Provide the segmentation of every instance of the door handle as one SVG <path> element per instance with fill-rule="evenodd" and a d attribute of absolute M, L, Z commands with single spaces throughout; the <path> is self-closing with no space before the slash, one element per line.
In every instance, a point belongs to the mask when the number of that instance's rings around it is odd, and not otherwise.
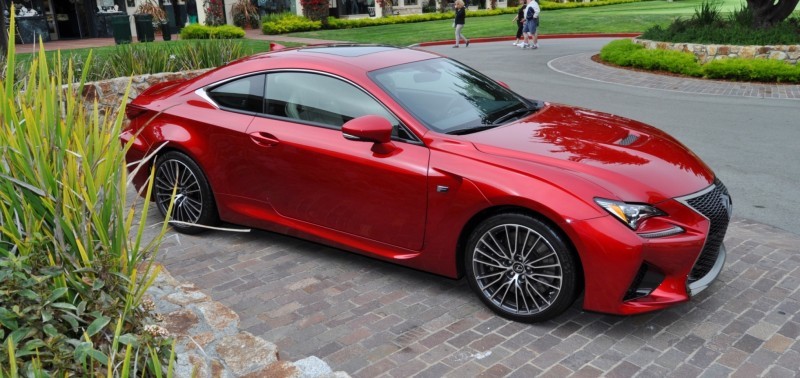
<path fill-rule="evenodd" d="M 252 141 L 259 145 L 266 147 L 271 147 L 276 145 L 281 142 L 276 137 L 269 133 L 265 132 L 255 132 L 250 134 L 249 134 Z"/>

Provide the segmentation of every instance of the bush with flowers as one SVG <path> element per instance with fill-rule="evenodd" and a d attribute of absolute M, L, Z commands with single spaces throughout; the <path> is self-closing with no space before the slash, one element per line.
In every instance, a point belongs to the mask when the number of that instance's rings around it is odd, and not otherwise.
<path fill-rule="evenodd" d="M 226 24 L 224 12 L 224 7 L 223 0 L 204 0 L 203 7 L 206 15 L 205 24 L 209 26 L 215 26 L 222 25 Z"/>
<path fill-rule="evenodd" d="M 318 21 L 322 23 L 323 27 L 326 27 L 328 23 L 329 9 L 329 0 L 300 0 L 300 4 L 302 5 L 303 11 L 304 16 L 313 21 Z"/>

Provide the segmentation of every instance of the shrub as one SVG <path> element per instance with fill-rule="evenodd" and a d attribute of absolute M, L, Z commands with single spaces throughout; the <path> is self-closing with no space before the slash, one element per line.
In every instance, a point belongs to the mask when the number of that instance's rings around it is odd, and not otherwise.
<path fill-rule="evenodd" d="M 288 14 L 272 21 L 264 22 L 262 25 L 262 32 L 265 34 L 281 34 L 302 31 L 307 31 L 318 30 L 322 28 L 322 25 L 320 21 L 312 21 L 304 17 L 298 16 L 292 14 Z"/>
<path fill-rule="evenodd" d="M 763 59 L 744 59 L 740 58 L 715 60 L 703 65 L 699 64 L 693 54 L 675 51 L 659 50 L 650 50 L 625 39 L 613 41 L 602 48 L 600 58 L 604 61 L 621 66 L 668 72 L 690 76 L 743 81 L 778 82 L 785 83 L 800 83 L 800 67 L 782 61 Z"/>
<path fill-rule="evenodd" d="M 722 17 L 719 3 L 714 0 L 703 0 L 699 7 L 695 9 L 693 18 L 692 19 L 696 25 L 710 26 L 715 25 L 722 21 Z"/>
<path fill-rule="evenodd" d="M 206 17 L 205 23 L 209 26 L 216 26 L 225 24 L 224 7 L 223 0 L 204 0 L 203 7 L 205 11 Z"/>
<path fill-rule="evenodd" d="M 220 40 L 198 40 L 191 43 L 154 45 L 150 44 L 129 44 L 116 46 L 114 51 L 96 64 L 92 65 L 92 70 L 87 74 L 90 80 L 101 80 L 111 78 L 152 73 L 185 71 L 216 67 L 245 56 L 249 55 L 238 40 L 222 39 Z"/>
<path fill-rule="evenodd" d="M 141 241 L 148 204 L 145 200 L 137 232 L 132 233 L 135 208 L 126 204 L 127 171 L 125 167 L 125 149 L 118 140 L 124 115 L 124 100 L 116 116 L 99 116 L 96 103 L 88 113 L 80 95 L 86 74 L 79 78 L 77 86 L 64 89 L 61 84 L 74 82 L 72 69 L 63 78 L 58 70 L 48 66 L 43 48 L 31 63 L 24 81 L 16 84 L 14 43 L 10 43 L 5 75 L 0 84 L 0 230 L 0 376 L 162 376 L 170 358 L 170 342 L 147 330 L 153 321 L 152 307 L 143 300 L 144 292 L 158 272 L 144 260 L 156 252 L 164 231 L 147 245 Z"/>
<path fill-rule="evenodd" d="M 195 39 L 222 39 L 243 38 L 245 34 L 244 30 L 236 26 L 229 25 L 211 26 L 196 24 L 192 24 L 184 27 L 181 31 L 180 37 L 182 40 Z"/>
<path fill-rule="evenodd" d="M 258 8 L 249 0 L 238 0 L 231 6 L 231 13 L 234 25 L 243 28 L 251 27 L 254 28 L 258 28 L 260 21 Z"/>
<path fill-rule="evenodd" d="M 602 48 L 600 55 L 600 59 L 617 65 L 652 70 L 656 70 L 692 76 L 701 76 L 702 72 L 701 67 L 694 54 L 674 51 L 658 50 L 646 50 L 643 46 L 633 43 L 631 40 L 625 39 L 613 41 Z"/>
<path fill-rule="evenodd" d="M 644 47 L 634 43 L 628 39 L 619 39 L 611 42 L 602 48 L 600 54 L 600 58 L 605 61 L 622 66 L 629 66 L 631 57 L 634 52 L 644 49 Z"/>
<path fill-rule="evenodd" d="M 763 59 L 751 59 L 733 58 L 731 59 L 725 59 L 715 60 L 704 65 L 703 69 L 705 77 L 713 79 L 724 79 L 746 81 L 796 83 L 800 82 L 800 67 L 782 61 Z"/>

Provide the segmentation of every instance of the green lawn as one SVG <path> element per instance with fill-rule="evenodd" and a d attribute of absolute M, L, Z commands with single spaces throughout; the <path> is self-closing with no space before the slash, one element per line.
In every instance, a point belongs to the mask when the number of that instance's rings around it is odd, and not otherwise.
<path fill-rule="evenodd" d="M 637 3 L 547 11 L 543 11 L 541 17 L 540 34 L 582 33 L 595 32 L 606 33 L 641 32 L 657 24 L 665 26 L 678 17 L 689 18 L 704 0 L 684 0 L 671 2 L 657 0 Z M 288 36 L 367 43 L 379 43 L 404 46 L 427 41 L 447 40 L 453 38 L 452 22 L 448 20 L 417 23 L 380 26 L 350 29 L 292 33 Z M 516 31 L 516 25 L 512 22 L 513 14 L 487 17 L 468 17 L 463 33 L 469 38 L 484 37 L 513 36 Z M 719 0 L 722 12 L 728 12 L 742 6 L 742 0 Z"/>

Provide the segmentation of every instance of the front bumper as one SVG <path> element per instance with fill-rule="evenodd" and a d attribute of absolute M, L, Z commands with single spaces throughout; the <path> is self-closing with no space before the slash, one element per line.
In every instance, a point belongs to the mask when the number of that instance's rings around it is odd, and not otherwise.
<path fill-rule="evenodd" d="M 721 272 L 725 262 L 727 254 L 726 249 L 724 244 L 722 244 L 717 255 L 717 259 L 708 274 L 696 281 L 689 283 L 688 286 L 689 295 L 694 296 L 705 290 L 714 282 Z"/>
<path fill-rule="evenodd" d="M 585 281 L 584 309 L 594 311 L 625 315 L 642 313 L 666 308 L 689 299 L 709 287 L 722 271 L 727 255 L 723 241 L 730 217 L 730 198 L 721 183 L 717 182 L 707 189 L 692 195 L 660 203 L 657 207 L 670 215 L 645 220 L 651 224 L 642 226 L 650 231 L 637 234 L 611 216 L 570 223 L 566 228 L 580 255 Z M 681 233 L 658 233 L 653 230 L 682 229 Z"/>

